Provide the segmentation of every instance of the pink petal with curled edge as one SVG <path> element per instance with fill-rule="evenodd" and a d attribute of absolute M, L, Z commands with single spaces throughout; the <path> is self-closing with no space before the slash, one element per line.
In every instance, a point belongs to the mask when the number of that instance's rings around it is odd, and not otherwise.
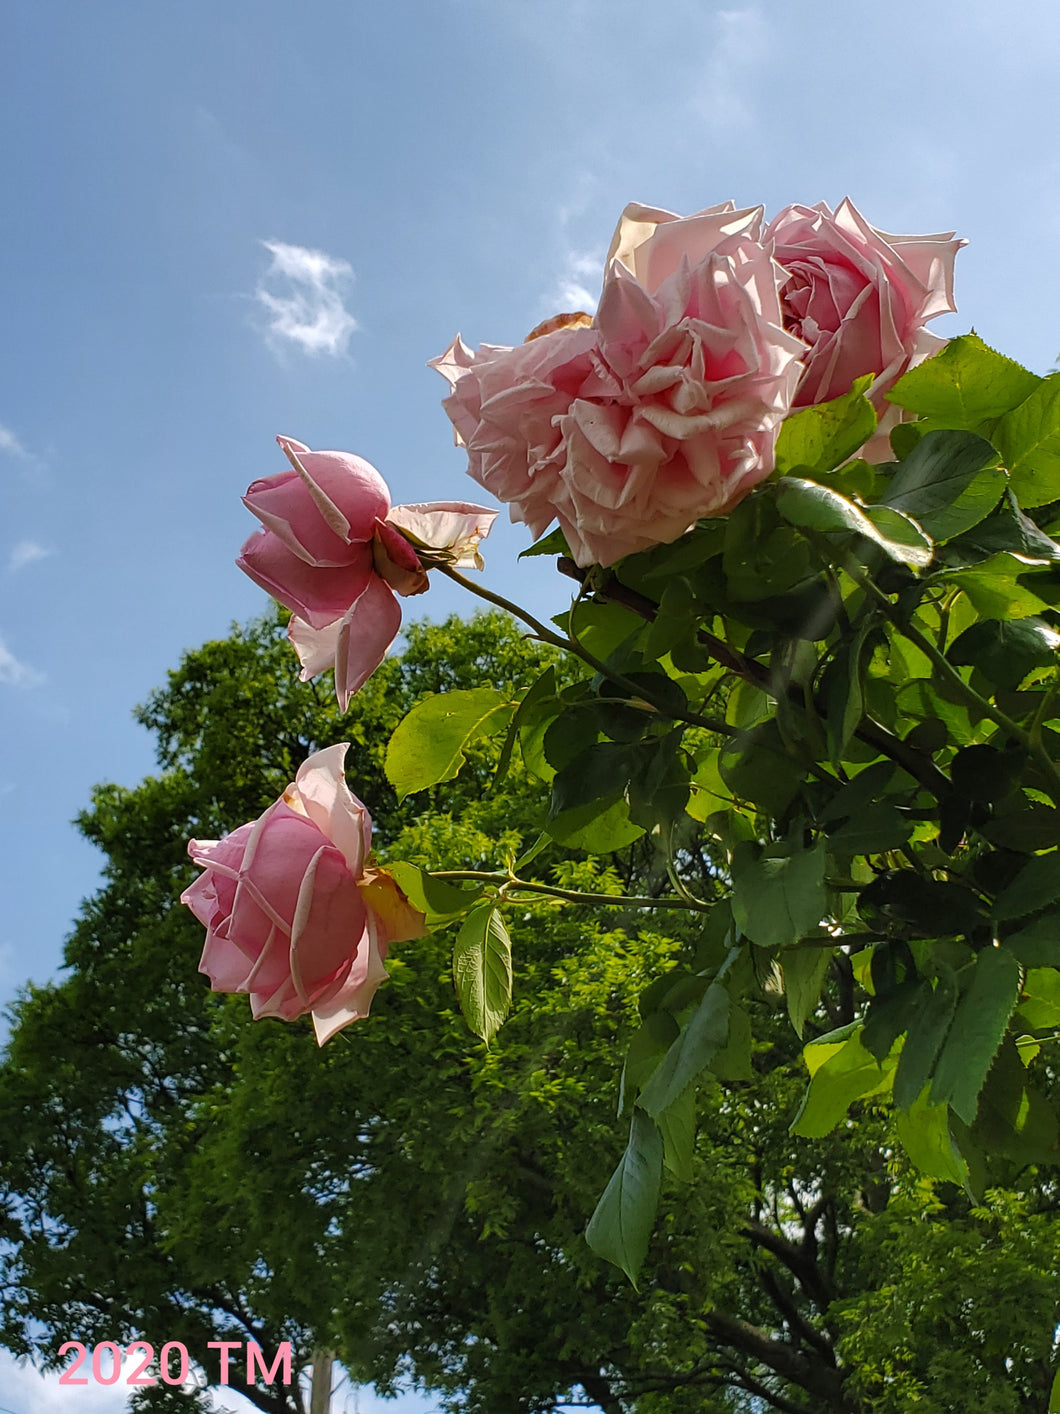
<path fill-rule="evenodd" d="M 484 568 L 477 546 L 488 535 L 498 513 L 473 503 L 456 501 L 447 502 L 405 504 L 392 507 L 388 517 L 388 524 L 408 533 L 413 542 L 427 548 L 449 550 L 454 557 L 451 562 L 455 567 Z"/>
<path fill-rule="evenodd" d="M 338 451 L 311 451 L 297 454 L 292 451 L 288 454 L 314 506 L 330 528 L 338 535 L 352 543 L 369 539 L 375 519 L 385 517 L 390 505 L 389 489 L 379 472 L 368 462 L 354 454 Z"/>
<path fill-rule="evenodd" d="M 429 578 L 416 552 L 404 536 L 383 521 L 377 521 L 375 536 L 373 540 L 373 563 L 377 573 L 394 592 L 405 597 L 425 592 L 429 587 Z"/>
<path fill-rule="evenodd" d="M 276 437 L 277 444 L 283 449 L 290 448 L 299 456 L 312 450 L 308 446 L 293 438 L 281 434 Z"/>
<path fill-rule="evenodd" d="M 342 621 L 341 617 L 334 620 L 322 629 L 316 629 L 295 615 L 289 622 L 287 635 L 301 663 L 300 680 L 304 682 L 334 666 L 340 629 Z"/>
<path fill-rule="evenodd" d="M 292 808 L 304 810 L 305 814 L 342 853 L 354 879 L 360 880 L 371 843 L 372 823 L 368 810 L 348 788 L 343 767 L 349 743 L 339 743 L 312 754 L 298 769 L 295 781 L 283 797 Z"/>
<path fill-rule="evenodd" d="M 378 575 L 373 575 L 366 589 L 341 620 L 336 650 L 335 673 L 336 693 L 341 710 L 345 711 L 350 699 L 382 662 L 401 628 L 401 608 L 392 591 Z"/>
<path fill-rule="evenodd" d="M 337 525 L 331 524 L 314 503 L 303 481 L 295 471 L 289 470 L 253 482 L 242 500 L 247 509 L 258 518 L 266 529 L 272 531 L 291 553 L 311 566 L 336 566 L 348 564 L 352 557 L 348 523 L 339 515 Z"/>
<path fill-rule="evenodd" d="M 286 607 L 317 629 L 323 628 L 341 616 L 363 592 L 373 574 L 370 544 L 351 546 L 351 562 L 341 567 L 314 567 L 297 556 L 269 530 L 255 532 L 246 542 L 236 563 L 252 580 Z"/>
<path fill-rule="evenodd" d="M 379 946 L 370 923 L 368 937 L 363 945 L 366 967 L 362 975 L 355 979 L 352 969 L 350 980 L 333 998 L 313 1008 L 312 1013 L 317 1042 L 320 1047 L 335 1034 L 346 1026 L 367 1016 L 375 993 L 387 977 Z"/>

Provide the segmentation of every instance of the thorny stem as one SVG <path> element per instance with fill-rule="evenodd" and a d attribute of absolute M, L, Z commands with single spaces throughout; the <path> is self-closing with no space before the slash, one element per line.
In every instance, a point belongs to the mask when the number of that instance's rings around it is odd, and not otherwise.
<path fill-rule="evenodd" d="M 652 695 L 643 683 L 637 683 L 607 666 L 571 634 L 564 636 L 545 626 L 525 609 L 500 595 L 472 581 L 450 566 L 435 564 L 434 568 L 478 597 L 504 610 L 528 625 L 540 640 L 578 657 L 603 677 L 628 692 L 633 698 L 648 703 L 666 717 L 730 736 L 734 730 L 722 719 L 689 712 L 676 711 L 671 707 L 652 700 Z"/>
<path fill-rule="evenodd" d="M 712 905 L 691 898 L 618 895 L 587 892 L 567 889 L 535 881 L 520 880 L 512 874 L 494 871 L 456 870 L 452 871 L 430 871 L 430 878 L 447 881 L 476 881 L 495 884 L 505 889 L 540 894 L 561 899 L 565 901 L 615 907 L 660 908 L 709 912 Z"/>

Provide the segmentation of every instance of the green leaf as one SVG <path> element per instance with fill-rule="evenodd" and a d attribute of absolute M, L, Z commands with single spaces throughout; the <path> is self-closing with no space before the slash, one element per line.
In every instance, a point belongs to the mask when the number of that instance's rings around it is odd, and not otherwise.
<path fill-rule="evenodd" d="M 1032 508 L 1060 499 L 1060 374 L 1053 374 L 1041 381 L 1025 400 L 1000 420 L 992 435 L 1008 468 L 1013 492 L 1021 507 Z"/>
<path fill-rule="evenodd" d="M 510 1010 L 512 995 L 512 963 L 510 937 L 495 904 L 487 903 L 473 908 L 460 929 L 454 946 L 453 973 L 461 1008 L 471 1030 L 489 1044 Z"/>
<path fill-rule="evenodd" d="M 937 1063 L 931 1090 L 931 1103 L 948 1102 L 956 1114 L 968 1124 L 974 1123 L 979 1095 L 993 1059 L 1001 1044 L 1009 1018 L 1015 1008 L 1020 987 L 1021 971 L 1016 958 L 1003 947 L 986 947 L 977 953 L 971 982 L 961 998 Z"/>
<path fill-rule="evenodd" d="M 656 1119 L 673 1104 L 710 1063 L 716 1052 L 726 1044 L 729 1024 L 729 994 L 722 984 L 715 982 L 708 987 L 696 1009 L 645 1086 L 639 1101 L 648 1114 Z"/>
<path fill-rule="evenodd" d="M 1017 363 L 991 349 L 974 332 L 951 340 L 939 354 L 923 362 L 903 375 L 887 395 L 889 401 L 925 417 L 937 418 L 947 426 L 974 430 L 984 422 L 998 418 L 1027 398 L 1041 380 Z"/>
<path fill-rule="evenodd" d="M 1027 972 L 1017 1013 L 1020 1023 L 1030 1031 L 1056 1028 L 1060 1023 L 1060 972 L 1052 967 L 1035 967 Z"/>
<path fill-rule="evenodd" d="M 554 779 L 549 814 L 553 819 L 572 809 L 593 802 L 610 803 L 623 796 L 635 767 L 635 756 L 631 745 L 600 741 L 588 747 L 559 769 Z"/>
<path fill-rule="evenodd" d="M 571 551 L 562 528 L 558 526 L 519 554 L 518 559 L 540 556 L 560 556 L 571 557 Z"/>
<path fill-rule="evenodd" d="M 913 821 L 898 810 L 896 806 L 886 801 L 878 801 L 866 805 L 838 827 L 832 826 L 828 831 L 828 844 L 836 854 L 864 855 L 899 848 L 910 839 L 913 829 Z"/>
<path fill-rule="evenodd" d="M 392 876 L 413 907 L 425 914 L 430 926 L 441 926 L 466 913 L 482 894 L 483 886 L 464 888 L 433 877 L 430 873 L 404 861 L 386 864 L 386 872 Z"/>
<path fill-rule="evenodd" d="M 621 850 L 645 833 L 643 828 L 631 821 L 628 803 L 623 797 L 607 805 L 594 801 L 562 812 L 547 822 L 547 828 L 551 837 L 559 843 L 574 849 L 581 849 L 594 854 L 606 854 Z"/>
<path fill-rule="evenodd" d="M 696 1130 L 695 1095 L 692 1085 L 658 1117 L 657 1122 L 663 1139 L 665 1167 L 681 1182 L 688 1183 L 693 1181 L 694 1173 L 692 1164 Z"/>
<path fill-rule="evenodd" d="M 667 581 L 656 616 L 649 627 L 643 649 L 645 661 L 657 661 L 680 644 L 693 641 L 701 623 L 702 612 L 689 581 L 685 576 L 676 574 Z"/>
<path fill-rule="evenodd" d="M 862 686 L 866 639 L 874 627 L 873 619 L 865 618 L 851 641 L 841 643 L 825 671 L 822 684 L 827 736 L 833 765 L 838 765 L 864 714 L 864 703 Z"/>
<path fill-rule="evenodd" d="M 662 1057 L 680 1033 L 680 1026 L 675 1016 L 668 1010 L 650 1010 L 630 1042 L 620 1079 L 618 1113 L 622 1114 L 657 1067 Z"/>
<path fill-rule="evenodd" d="M 1005 1156 L 1019 1164 L 1056 1162 L 1058 1130 L 1057 1117 L 1053 1107 L 1037 1089 L 1028 1083 L 1026 1071 L 1019 1049 L 1011 1039 L 1006 1039 L 989 1073 L 981 1095 L 973 1135 L 975 1140 L 987 1153 Z"/>
<path fill-rule="evenodd" d="M 1005 947 L 1026 967 L 1060 967 L 1060 914 L 1055 910 L 1033 920 L 1013 933 L 1004 932 L 1001 939 Z"/>
<path fill-rule="evenodd" d="M 646 631 L 645 620 L 629 609 L 616 603 L 604 603 L 593 600 L 578 600 L 568 612 L 554 617 L 552 621 L 560 626 L 599 659 L 606 660 L 620 647 Z"/>
<path fill-rule="evenodd" d="M 728 1040 L 725 1045 L 716 1052 L 710 1064 L 710 1071 L 724 1081 L 748 1081 L 754 1078 L 752 1062 L 753 1039 L 750 1018 L 747 1011 L 736 1002 L 730 1000 Z"/>
<path fill-rule="evenodd" d="M 887 487 L 882 503 L 908 514 L 936 541 L 943 542 L 970 529 L 988 516 L 996 506 L 1005 488 L 1006 474 L 998 464 L 998 452 L 988 441 L 968 431 L 932 431 L 923 437 L 905 460 L 899 463 Z"/>
<path fill-rule="evenodd" d="M 817 1139 L 829 1133 L 845 1115 L 852 1101 L 885 1092 L 891 1084 L 894 1062 L 889 1059 L 881 1065 L 861 1044 L 860 1032 L 855 1025 L 812 1041 L 803 1049 L 803 1058 L 811 1072 L 811 1080 L 790 1131 L 794 1135 Z"/>
<path fill-rule="evenodd" d="M 1060 852 L 1054 851 L 1030 859 L 994 902 L 993 917 L 999 921 L 1022 917 L 1046 908 L 1060 900 Z"/>
<path fill-rule="evenodd" d="M 515 710 L 508 727 L 495 774 L 495 783 L 499 784 L 506 775 L 514 745 L 523 727 L 529 723 L 547 716 L 547 710 L 543 714 L 541 703 L 553 704 L 558 712 L 559 704 L 555 701 L 557 689 L 555 667 L 550 665 L 523 695 Z"/>
<path fill-rule="evenodd" d="M 838 466 L 854 454 L 874 433 L 877 421 L 875 409 L 863 394 L 872 381 L 870 374 L 856 380 L 851 390 L 837 398 L 789 414 L 782 423 L 775 450 L 775 466 L 783 474 L 801 466 L 817 471 L 827 471 Z"/>
<path fill-rule="evenodd" d="M 478 738 L 499 732 L 507 726 L 516 705 L 493 688 L 482 687 L 433 695 L 419 702 L 397 726 L 386 750 L 385 771 L 400 800 L 411 793 L 454 778 L 466 760 L 464 749 Z"/>
<path fill-rule="evenodd" d="M 1009 850 L 1019 850 L 1019 854 L 1033 854 L 1037 850 L 1052 850 L 1054 844 L 1060 844 L 1060 810 L 1054 810 L 1052 805 L 1032 805 L 1026 810 L 1016 810 L 1011 814 L 995 817 L 979 828 L 982 837 Z"/>
<path fill-rule="evenodd" d="M 658 1202 L 664 1149 L 663 1141 L 658 1125 L 638 1106 L 633 1112 L 627 1147 L 590 1220 L 585 1234 L 589 1247 L 601 1257 L 620 1268 L 636 1288 L 636 1277 L 646 1255 Z"/>
<path fill-rule="evenodd" d="M 1023 561 L 1049 563 L 1060 560 L 1060 546 L 1020 510 L 1010 488 L 1005 494 L 997 510 L 969 531 L 950 542 L 949 550 L 986 558 L 1004 552 L 1020 556 Z"/>
<path fill-rule="evenodd" d="M 751 802 L 776 817 L 783 814 L 794 798 L 806 774 L 805 767 L 782 739 L 775 719 L 771 719 L 746 732 L 741 732 L 726 740 L 720 751 L 718 762 L 721 779 L 736 798 Z"/>
<path fill-rule="evenodd" d="M 1034 617 L 1007 620 L 989 619 L 973 624 L 956 638 L 947 652 L 947 657 L 954 665 L 970 665 L 980 670 L 992 682 L 1005 689 L 1014 690 L 1034 668 L 1054 666 L 1057 661 L 1057 649 L 1060 645 L 1060 634 L 1042 619 Z"/>
<path fill-rule="evenodd" d="M 947 1105 L 932 1105 L 926 1092 L 917 1098 L 907 1110 L 899 1112 L 896 1117 L 896 1126 L 899 1139 L 910 1159 L 920 1172 L 932 1178 L 964 1185 L 968 1175 L 967 1164 L 953 1143 L 949 1127 L 949 1111 Z"/>
<path fill-rule="evenodd" d="M 784 953 L 780 959 L 789 1016 L 796 1033 L 801 1039 L 805 1023 L 817 1007 L 825 977 L 832 959 L 834 950 L 827 947 L 791 949 Z"/>
<path fill-rule="evenodd" d="M 1035 594 L 1030 584 L 1024 578 L 1028 568 L 1025 562 L 1010 553 L 1001 552 L 970 569 L 944 572 L 939 576 L 962 590 L 981 617 L 1001 619 L 1009 617 L 1022 617 L 1039 613 L 1048 606 L 1048 600 Z M 1046 575 L 1038 573 L 1026 576 L 1032 582 L 1048 579 Z"/>
<path fill-rule="evenodd" d="M 753 846 L 739 847 L 732 861 L 734 918 L 741 931 L 756 944 L 768 948 L 783 948 L 797 941 L 807 932 L 817 927 L 827 911 L 827 896 L 824 884 L 826 852 L 822 841 L 810 848 L 792 851 L 785 845 L 769 846 L 758 859 L 753 858 Z"/>
<path fill-rule="evenodd" d="M 726 519 L 726 534 L 722 566 L 725 592 L 734 600 L 752 604 L 763 599 L 783 595 L 813 577 L 818 568 L 811 548 L 779 514 L 779 487 L 787 487 L 788 480 L 779 483 L 777 497 L 762 493 L 752 496 L 740 503 Z M 715 600 L 706 574 L 697 577 L 701 597 L 708 602 Z"/>
<path fill-rule="evenodd" d="M 948 1033 L 957 1005 L 959 992 L 953 971 L 945 967 L 933 985 L 927 980 L 918 992 L 910 1011 L 907 1034 L 898 1062 L 894 1084 L 894 1102 L 901 1110 L 908 1110 L 917 1102 L 931 1077 L 937 1057 Z"/>
<path fill-rule="evenodd" d="M 866 513 L 851 501 L 829 488 L 801 478 L 787 477 L 776 483 L 776 505 L 782 516 L 799 529 L 828 533 L 847 532 L 858 534 L 873 542 L 892 559 L 915 568 L 925 568 L 932 558 L 932 547 L 924 538 L 917 544 L 909 543 L 909 531 L 903 530 L 902 540 L 893 540 L 876 526 Z"/>

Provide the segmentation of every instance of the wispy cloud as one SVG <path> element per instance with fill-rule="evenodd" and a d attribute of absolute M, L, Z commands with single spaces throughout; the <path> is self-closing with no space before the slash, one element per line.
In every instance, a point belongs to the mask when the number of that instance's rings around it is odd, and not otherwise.
<path fill-rule="evenodd" d="M 8 573 L 15 573 L 29 564 L 47 557 L 54 553 L 51 549 L 44 546 L 33 540 L 27 539 L 18 542 L 13 548 L 8 560 Z"/>
<path fill-rule="evenodd" d="M 43 675 L 17 658 L 7 647 L 2 638 L 0 638 L 0 683 L 21 687 L 32 687 L 44 681 Z"/>
<path fill-rule="evenodd" d="M 692 101 L 693 108 L 709 121 L 713 129 L 729 129 L 747 124 L 753 119 L 750 96 L 759 92 L 760 84 L 754 81 L 762 60 L 769 52 L 769 33 L 761 14 L 755 5 L 741 8 L 720 9 L 713 13 L 710 57 L 702 81 Z"/>
<path fill-rule="evenodd" d="M 273 260 L 255 292 L 255 299 L 269 316 L 267 335 L 275 347 L 293 343 L 305 353 L 339 356 L 346 354 L 350 337 L 358 325 L 344 304 L 345 293 L 353 280 L 353 269 L 347 261 L 331 256 L 322 251 L 275 241 L 263 241 Z"/>
<path fill-rule="evenodd" d="M 16 435 L 4 425 L 0 423 L 0 451 L 19 458 L 27 458 L 29 454 Z"/>
<path fill-rule="evenodd" d="M 562 273 L 542 301 L 542 309 L 547 315 L 582 311 L 590 314 L 595 313 L 604 265 L 604 251 L 582 252 L 568 249 L 564 256 Z"/>

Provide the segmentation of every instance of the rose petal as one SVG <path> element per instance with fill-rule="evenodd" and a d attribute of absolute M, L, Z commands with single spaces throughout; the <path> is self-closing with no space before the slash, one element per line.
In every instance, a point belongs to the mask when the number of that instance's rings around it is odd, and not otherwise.
<path fill-rule="evenodd" d="M 340 622 L 335 658 L 335 684 L 340 710 L 345 711 L 350 699 L 382 662 L 401 628 L 401 608 L 393 593 L 378 575 L 373 574 L 367 587 Z"/>
<path fill-rule="evenodd" d="M 376 572 L 394 592 L 405 597 L 425 592 L 429 587 L 429 578 L 415 551 L 406 538 L 389 525 L 377 520 L 373 548 L 373 562 Z"/>
<path fill-rule="evenodd" d="M 350 546 L 351 562 L 342 567 L 315 567 L 293 553 L 270 530 L 255 532 L 246 542 L 236 563 L 253 580 L 286 607 L 318 630 L 339 618 L 362 593 L 374 576 L 370 544 Z"/>
<path fill-rule="evenodd" d="M 388 976 L 377 943 L 372 937 L 369 928 L 369 937 L 362 950 L 365 964 L 365 971 L 356 981 L 351 980 L 331 999 L 313 1008 L 312 1013 L 317 1043 L 321 1046 L 337 1032 L 353 1022 L 367 1017 L 375 993 Z"/>
<path fill-rule="evenodd" d="M 301 809 L 316 826 L 341 852 L 354 879 L 360 879 L 371 844 L 372 824 L 370 815 L 363 803 L 349 790 L 344 773 L 344 762 L 349 743 L 339 743 L 312 754 L 298 769 L 295 782 L 285 793 L 284 799 L 292 809 Z"/>

